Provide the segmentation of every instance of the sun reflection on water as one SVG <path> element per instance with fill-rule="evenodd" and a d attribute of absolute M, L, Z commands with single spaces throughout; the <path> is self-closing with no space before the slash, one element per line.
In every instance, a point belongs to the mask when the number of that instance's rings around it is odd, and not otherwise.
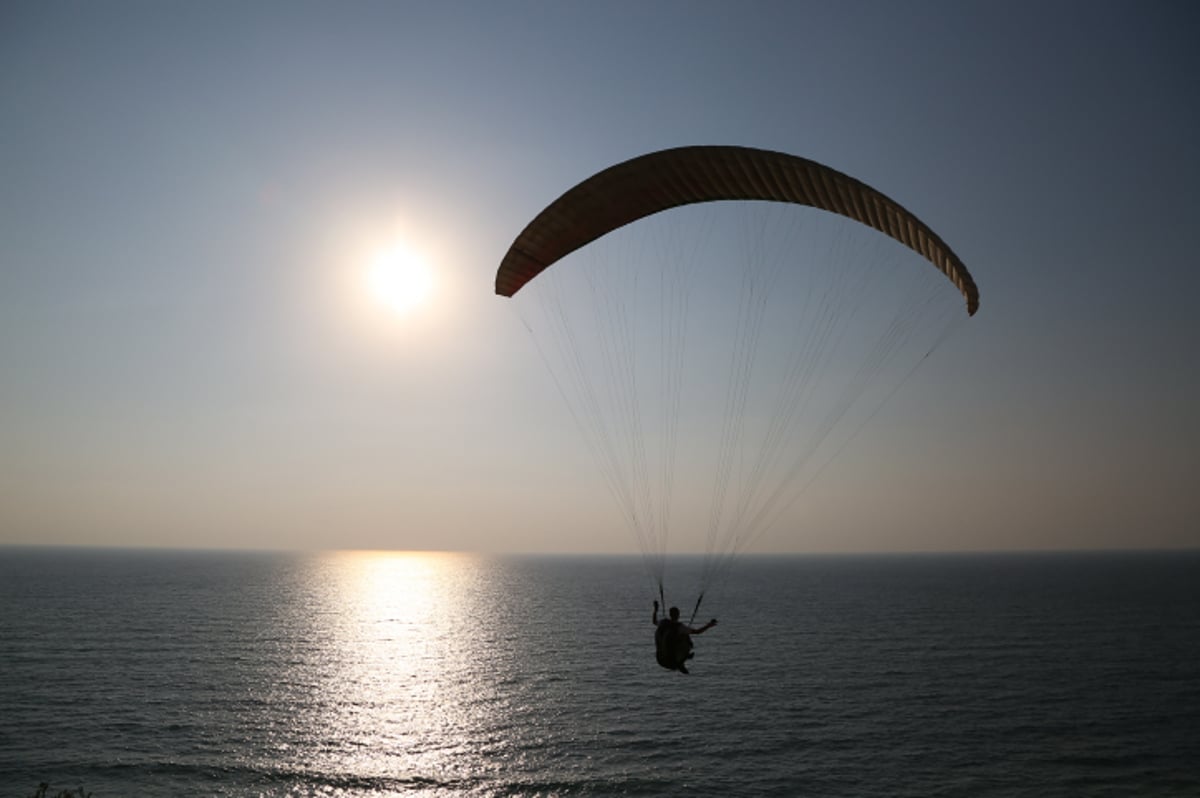
<path fill-rule="evenodd" d="M 362 780 L 378 780 L 389 789 L 424 784 L 453 784 L 480 768 L 479 727 L 493 727 L 498 700 L 483 672 L 481 650 L 483 636 L 476 633 L 480 584 L 487 570 L 471 555 L 417 552 L 337 552 L 324 555 L 316 562 L 318 589 L 312 594 L 302 622 L 310 635 L 309 655 L 293 660 L 290 679 L 306 684 L 313 693 L 293 733 L 303 738 L 303 767 L 324 783 L 350 773 L 361 790 Z"/>

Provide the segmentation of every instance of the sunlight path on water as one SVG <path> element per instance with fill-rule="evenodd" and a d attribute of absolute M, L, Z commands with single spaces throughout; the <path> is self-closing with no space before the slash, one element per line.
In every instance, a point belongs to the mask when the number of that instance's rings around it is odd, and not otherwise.
<path fill-rule="evenodd" d="M 360 778 L 456 784 L 465 761 L 487 750 L 470 732 L 480 725 L 474 716 L 487 711 L 494 698 L 478 672 L 487 640 L 476 621 L 484 614 L 474 603 L 481 594 L 478 565 L 467 555 L 382 552 L 339 552 L 321 559 L 319 587 L 304 621 L 310 624 L 315 659 L 299 665 L 305 682 L 317 687 L 321 697 L 313 716 L 304 723 L 310 731 L 323 730 L 330 738 L 316 743 L 316 758 L 309 760 L 317 770 L 334 773 L 356 773 Z M 474 752 L 461 743 L 473 738 Z"/>

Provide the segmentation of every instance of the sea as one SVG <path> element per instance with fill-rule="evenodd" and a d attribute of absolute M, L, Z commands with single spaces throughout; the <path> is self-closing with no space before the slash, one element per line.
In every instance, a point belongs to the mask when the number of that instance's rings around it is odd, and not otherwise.
<path fill-rule="evenodd" d="M 112 796 L 941 796 L 992 798 L 1075 796 L 1200 796 L 1200 552 L 1155 552 L 743 557 L 705 599 L 696 622 L 719 619 L 696 643 L 688 675 L 655 664 L 651 612 L 655 589 L 640 557 L 495 556 L 414 552 L 240 553 L 0 547 L 0 796 L 29 797 L 40 787 Z M 669 561 L 664 596 L 690 614 L 698 560 Z"/>

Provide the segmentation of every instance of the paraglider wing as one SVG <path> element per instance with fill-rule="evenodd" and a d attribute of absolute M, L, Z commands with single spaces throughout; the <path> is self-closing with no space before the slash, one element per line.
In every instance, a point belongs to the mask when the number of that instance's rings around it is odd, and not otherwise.
<path fill-rule="evenodd" d="M 915 251 L 944 273 L 963 295 L 969 316 L 976 312 L 979 302 L 978 289 L 962 262 L 935 232 L 896 202 L 854 178 L 810 160 L 778 152 L 735 146 L 689 146 L 645 154 L 604 170 L 574 186 L 542 211 L 518 236 L 501 262 L 495 281 L 495 293 L 509 297 L 558 260 L 613 230 L 658 212 L 690 204 L 726 200 L 756 200 L 784 202 L 814 207 L 850 218 L 887 235 Z"/>

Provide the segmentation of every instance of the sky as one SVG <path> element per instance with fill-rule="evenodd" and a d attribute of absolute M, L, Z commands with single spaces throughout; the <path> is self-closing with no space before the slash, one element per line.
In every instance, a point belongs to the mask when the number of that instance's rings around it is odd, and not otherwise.
<path fill-rule="evenodd" d="M 523 226 L 558 194 L 599 169 L 649 151 L 690 144 L 735 144 L 790 152 L 830 165 L 878 188 L 927 220 L 967 263 L 980 287 L 981 306 L 803 497 L 802 519 L 762 535 L 756 551 L 837 552 L 1200 547 L 1200 357 L 1200 318 L 1192 304 L 1200 284 L 1200 93 L 1200 7 L 1184 2 L 636 2 L 11 2 L 0 10 L 0 544 L 584 552 L 635 551 L 589 458 L 554 387 L 519 321 L 492 288 L 498 262 Z M 429 297 L 403 314 L 388 313 L 363 278 L 372 257 L 397 245 L 417 254 L 432 272 Z"/>

